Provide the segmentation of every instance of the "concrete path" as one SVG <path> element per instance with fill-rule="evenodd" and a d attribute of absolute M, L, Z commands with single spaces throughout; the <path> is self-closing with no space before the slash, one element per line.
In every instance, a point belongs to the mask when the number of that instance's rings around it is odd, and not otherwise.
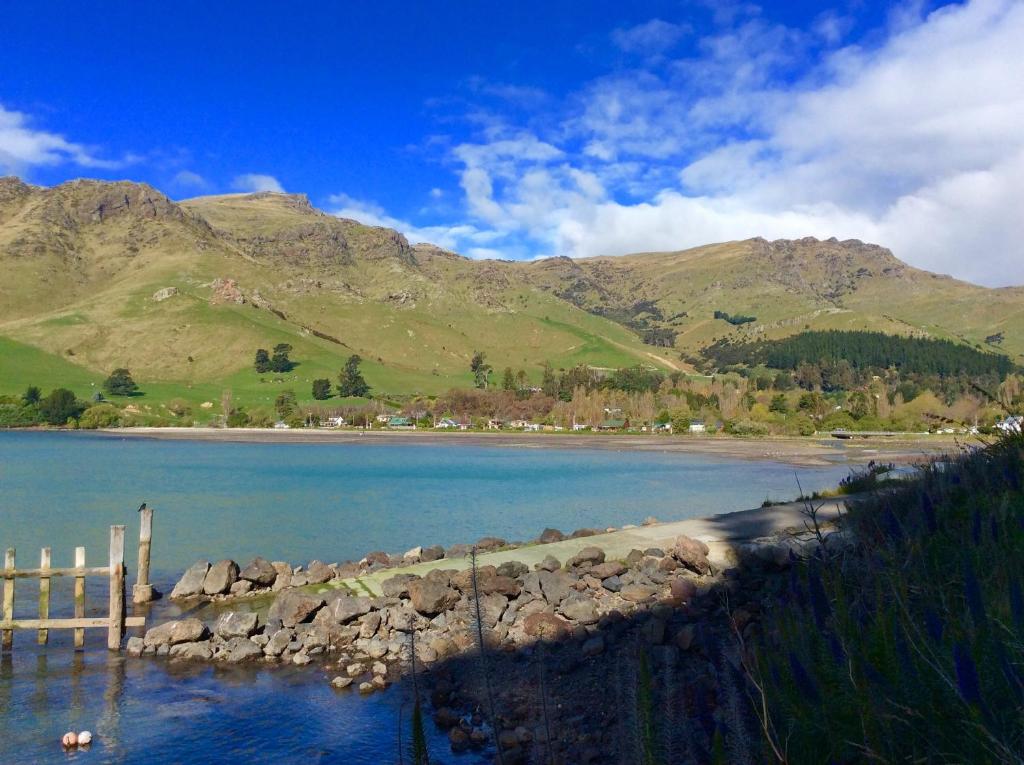
<path fill-rule="evenodd" d="M 478 565 L 497 565 L 509 561 L 519 561 L 531 567 L 550 554 L 563 563 L 584 547 L 595 546 L 603 549 L 608 559 L 623 559 L 632 549 L 663 548 L 671 547 L 677 535 L 685 535 L 704 541 L 712 548 L 712 557 L 738 542 L 790 532 L 801 532 L 805 530 L 804 502 L 794 502 L 770 507 L 739 511 L 707 517 L 632 528 L 586 537 L 545 544 L 534 544 L 514 549 L 479 554 Z M 468 558 L 448 559 L 377 571 L 342 583 L 351 589 L 380 596 L 382 581 L 401 573 L 423 575 L 434 569 L 465 569 L 470 566 Z M 814 506 L 819 508 L 819 521 L 824 524 L 833 522 L 846 508 L 846 502 L 854 497 L 815 501 Z"/>

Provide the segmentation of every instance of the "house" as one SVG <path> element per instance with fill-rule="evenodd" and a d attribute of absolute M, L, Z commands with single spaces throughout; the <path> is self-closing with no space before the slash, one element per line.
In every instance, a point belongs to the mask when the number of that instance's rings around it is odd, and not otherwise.
<path fill-rule="evenodd" d="M 616 418 L 611 418 L 603 421 L 593 429 L 602 431 L 621 430 L 629 427 L 629 423 L 628 419 Z"/>
<path fill-rule="evenodd" d="M 387 420 L 387 427 L 392 428 L 411 429 L 415 429 L 416 427 L 415 421 L 407 417 L 393 416 Z"/>
<path fill-rule="evenodd" d="M 508 426 L 513 429 L 526 430 L 539 430 L 539 426 L 533 426 L 535 425 L 528 420 L 520 419 L 509 421 Z"/>
<path fill-rule="evenodd" d="M 505 424 L 503 420 L 497 419 L 489 419 L 487 423 L 487 429 L 492 430 L 501 430 Z"/>
<path fill-rule="evenodd" d="M 346 423 L 343 417 L 339 416 L 331 416 L 323 419 L 321 423 L 322 427 L 338 428 L 344 426 Z"/>
<path fill-rule="evenodd" d="M 383 424 L 387 424 L 394 415 L 386 413 L 384 414 L 380 414 L 376 415 L 375 420 L 378 423 Z"/>
<path fill-rule="evenodd" d="M 995 425 L 996 429 L 1005 434 L 1020 434 L 1024 428 L 1024 416 L 1016 415 L 1018 416 L 1008 416 Z"/>
<path fill-rule="evenodd" d="M 572 430 L 575 432 L 584 431 L 589 429 L 589 426 L 583 423 L 579 423 L 574 420 L 572 424 Z"/>
<path fill-rule="evenodd" d="M 673 434 L 673 427 L 671 421 L 666 423 L 654 423 L 651 430 L 655 433 L 664 433 Z"/>
<path fill-rule="evenodd" d="M 697 420 L 691 420 L 689 427 L 689 433 L 706 433 L 706 426 L 703 420 L 695 419 Z"/>
<path fill-rule="evenodd" d="M 470 423 L 467 421 L 461 421 L 450 418 L 441 418 L 434 427 L 444 429 L 455 429 L 465 431 L 470 427 Z"/>
<path fill-rule="evenodd" d="M 290 425 L 283 421 L 278 421 L 274 423 L 274 429 L 290 429 Z"/>

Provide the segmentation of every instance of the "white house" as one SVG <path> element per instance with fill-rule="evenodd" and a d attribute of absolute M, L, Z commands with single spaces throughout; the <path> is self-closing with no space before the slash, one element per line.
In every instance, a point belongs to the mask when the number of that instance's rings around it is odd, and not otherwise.
<path fill-rule="evenodd" d="M 1001 433 L 1009 434 L 1013 433 L 1017 434 L 1021 433 L 1024 428 L 1024 416 L 1009 416 L 994 425 Z"/>
<path fill-rule="evenodd" d="M 325 427 L 338 428 L 344 426 L 346 423 L 343 417 L 339 416 L 331 416 L 323 419 L 322 422 L 322 426 Z"/>
<path fill-rule="evenodd" d="M 689 433 L 706 433 L 706 426 L 704 420 L 691 420 L 689 427 Z"/>

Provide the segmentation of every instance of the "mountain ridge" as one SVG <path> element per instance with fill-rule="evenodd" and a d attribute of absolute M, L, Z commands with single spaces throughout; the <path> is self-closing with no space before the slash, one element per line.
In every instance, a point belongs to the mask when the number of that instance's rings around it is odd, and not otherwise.
<path fill-rule="evenodd" d="M 864 329 L 950 338 L 1020 357 L 1024 350 L 1024 287 L 989 289 L 908 266 L 883 247 L 854 240 L 739 240 L 674 251 L 574 259 L 562 256 L 534 261 L 474 260 L 428 243 L 411 244 L 400 232 L 334 216 L 315 208 L 305 195 L 268 192 L 197 197 L 176 202 L 146 183 L 81 179 L 47 188 L 0 177 L 0 262 L 6 277 L 0 285 L 0 336 L 99 373 L 127 365 L 143 380 L 252 389 L 251 354 L 278 340 L 296 345 L 296 358 L 307 358 L 299 382 L 304 388 L 308 375 L 333 376 L 348 352 L 366 357 L 368 378 L 378 390 L 435 392 L 469 382 L 468 361 L 474 350 L 484 350 L 495 367 L 523 368 L 538 377 L 541 363 L 610 367 L 641 363 L 685 370 L 703 346 L 722 338 L 778 337 L 806 329 Z M 230 300 L 213 301 L 214 283 L 233 283 Z M 754 319 L 737 327 L 716 317 L 718 313 Z M 154 294 L 170 287 L 174 296 L 156 302 Z M 5 372 L 0 378 L 23 380 Z"/>

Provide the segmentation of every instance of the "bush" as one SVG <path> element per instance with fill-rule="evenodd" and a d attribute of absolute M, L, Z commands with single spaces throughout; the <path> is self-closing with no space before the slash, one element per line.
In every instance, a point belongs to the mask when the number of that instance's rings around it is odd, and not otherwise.
<path fill-rule="evenodd" d="M 38 407 L 44 421 L 52 425 L 67 425 L 69 420 L 75 421 L 86 407 L 77 400 L 74 393 L 67 389 L 59 388 L 54 390 L 39 402 Z"/>
<path fill-rule="evenodd" d="M 105 428 L 118 426 L 121 422 L 121 413 L 118 408 L 108 403 L 102 403 L 91 406 L 84 411 L 79 420 L 80 428 L 87 429 Z"/>
<path fill-rule="evenodd" d="M 192 413 L 192 409 L 189 403 L 185 400 L 181 398 L 175 398 L 166 403 L 167 410 L 177 417 L 184 417 L 189 415 Z"/>
<path fill-rule="evenodd" d="M 726 423 L 724 429 L 726 433 L 739 436 L 756 436 L 767 435 L 769 431 L 767 425 L 749 420 L 734 420 Z"/>
<path fill-rule="evenodd" d="M 118 368 L 113 371 L 103 384 L 103 388 L 109 395 L 126 396 L 130 396 L 135 395 L 138 391 L 138 386 L 134 381 L 128 369 L 124 368 Z"/>
<path fill-rule="evenodd" d="M 247 427 L 249 424 L 249 417 L 243 408 L 234 409 L 227 417 L 227 428 L 236 428 Z"/>

